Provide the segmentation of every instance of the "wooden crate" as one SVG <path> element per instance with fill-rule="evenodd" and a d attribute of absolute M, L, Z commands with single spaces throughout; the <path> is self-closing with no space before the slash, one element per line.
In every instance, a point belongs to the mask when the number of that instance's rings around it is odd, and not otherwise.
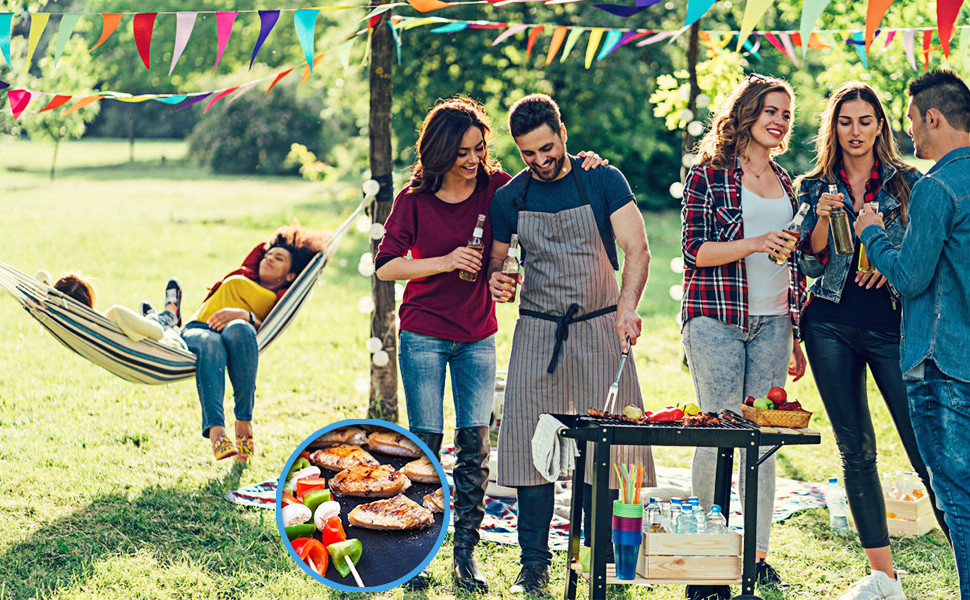
<path fill-rule="evenodd" d="M 733 533 L 716 535 L 648 533 L 644 535 L 637 571 L 639 578 L 651 583 L 698 583 L 716 585 L 726 585 L 739 584 L 741 579 L 741 536 Z"/>
<path fill-rule="evenodd" d="M 930 532 L 936 525 L 936 520 L 928 496 L 924 496 L 915 501 L 905 501 L 887 498 L 886 500 L 887 522 L 890 535 L 899 536 L 918 536 Z M 895 518 L 889 517 L 888 514 L 895 514 Z"/>

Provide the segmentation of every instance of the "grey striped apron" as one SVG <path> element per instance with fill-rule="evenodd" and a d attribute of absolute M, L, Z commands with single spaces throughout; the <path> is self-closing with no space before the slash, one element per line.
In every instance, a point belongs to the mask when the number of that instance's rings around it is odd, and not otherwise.
<path fill-rule="evenodd" d="M 526 256 L 526 274 L 520 294 L 520 314 L 514 330 L 505 397 L 504 414 L 498 445 L 498 483 L 507 486 L 530 486 L 548 483 L 533 466 L 531 441 L 541 413 L 582 414 L 591 406 L 601 408 L 619 366 L 621 347 L 615 330 L 616 308 L 619 292 L 615 272 L 608 257 L 583 185 L 575 173 L 579 165 L 574 163 L 571 172 L 582 201 L 582 206 L 555 213 L 532 212 L 525 209 L 530 178 L 515 203 L 519 210 L 517 225 L 519 239 Z M 643 463 L 646 475 L 644 485 L 655 485 L 655 474 L 651 449 L 645 446 L 616 446 L 611 451 L 612 462 Z M 620 408 L 629 404 L 644 407 L 634 362 L 629 359 L 622 374 L 617 404 Z M 588 456 L 586 472 L 590 482 L 592 452 Z M 611 467 L 611 487 L 618 487 L 616 475 Z"/>

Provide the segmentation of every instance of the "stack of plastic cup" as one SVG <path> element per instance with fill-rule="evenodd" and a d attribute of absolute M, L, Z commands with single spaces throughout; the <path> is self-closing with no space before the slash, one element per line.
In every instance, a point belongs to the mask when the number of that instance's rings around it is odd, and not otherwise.
<path fill-rule="evenodd" d="M 636 570 L 642 537 L 643 504 L 626 504 L 616 499 L 613 504 L 612 531 L 616 572 L 616 577 L 621 580 L 633 580 L 636 576 Z"/>

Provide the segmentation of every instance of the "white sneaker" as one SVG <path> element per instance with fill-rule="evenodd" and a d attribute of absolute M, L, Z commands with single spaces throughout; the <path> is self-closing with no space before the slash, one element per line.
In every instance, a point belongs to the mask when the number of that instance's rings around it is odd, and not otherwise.
<path fill-rule="evenodd" d="M 873 571 L 870 575 L 856 582 L 839 600 L 907 600 L 902 588 L 898 572 L 894 580 L 881 571 Z"/>

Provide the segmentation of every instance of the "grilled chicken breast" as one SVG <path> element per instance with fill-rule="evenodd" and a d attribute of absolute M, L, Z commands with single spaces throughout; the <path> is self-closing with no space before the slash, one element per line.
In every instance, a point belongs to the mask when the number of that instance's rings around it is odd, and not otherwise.
<path fill-rule="evenodd" d="M 336 429 L 326 433 L 309 444 L 308 448 L 312 450 L 329 447 L 340 444 L 347 444 L 360 446 L 367 443 L 367 434 L 363 429 L 353 426 Z"/>
<path fill-rule="evenodd" d="M 432 461 L 426 457 L 407 463 L 402 469 L 402 472 L 412 481 L 423 483 L 440 484 L 438 474 Z"/>
<path fill-rule="evenodd" d="M 423 456 L 421 449 L 412 441 L 402 434 L 392 431 L 372 432 L 368 437 L 368 445 L 372 451 L 398 456 L 413 458 L 419 458 Z"/>
<path fill-rule="evenodd" d="M 425 495 L 423 498 L 423 506 L 433 513 L 444 513 L 444 499 L 443 488 L 440 488 L 433 493 Z"/>
<path fill-rule="evenodd" d="M 434 524 L 433 513 L 402 494 L 398 495 L 392 498 L 361 505 L 353 509 L 348 515 L 348 521 L 350 525 L 369 529 L 386 530 L 424 529 Z"/>
<path fill-rule="evenodd" d="M 381 463 L 358 445 L 339 444 L 332 447 L 316 451 L 310 454 L 310 461 L 326 469 L 333 471 L 341 471 L 359 465 L 377 466 Z"/>
<path fill-rule="evenodd" d="M 373 466 L 359 465 L 340 472 L 329 482 L 330 488 L 336 495 L 382 498 L 386 498 L 402 492 L 411 486 L 410 480 L 401 472 L 388 465 Z"/>

